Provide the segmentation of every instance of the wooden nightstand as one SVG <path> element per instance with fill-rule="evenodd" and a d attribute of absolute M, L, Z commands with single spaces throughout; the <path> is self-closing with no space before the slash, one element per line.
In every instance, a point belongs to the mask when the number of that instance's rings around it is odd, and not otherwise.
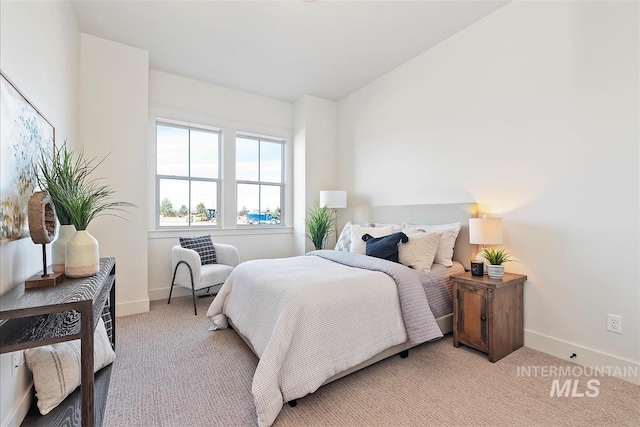
<path fill-rule="evenodd" d="M 523 285 L 527 277 L 523 275 L 505 273 L 503 279 L 492 279 L 487 276 L 472 276 L 470 272 L 450 277 L 453 282 L 453 304 L 454 308 L 453 325 L 453 342 L 455 347 L 464 344 L 488 354 L 489 361 L 495 362 L 524 345 L 523 321 Z"/>

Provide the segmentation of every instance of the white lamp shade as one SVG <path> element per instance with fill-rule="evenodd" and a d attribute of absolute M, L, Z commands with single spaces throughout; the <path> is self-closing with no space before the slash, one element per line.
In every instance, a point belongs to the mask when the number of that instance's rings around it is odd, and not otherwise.
<path fill-rule="evenodd" d="M 469 239 L 471 244 L 492 245 L 503 244 L 502 221 L 500 218 L 469 218 Z"/>
<path fill-rule="evenodd" d="M 347 191 L 320 191 L 320 206 L 332 209 L 341 209 L 347 207 Z"/>

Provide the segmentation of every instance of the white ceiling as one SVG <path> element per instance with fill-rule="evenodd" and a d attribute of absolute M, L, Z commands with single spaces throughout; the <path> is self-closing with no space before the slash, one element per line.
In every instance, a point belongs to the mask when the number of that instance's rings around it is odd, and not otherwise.
<path fill-rule="evenodd" d="M 149 51 L 151 68 L 243 91 L 291 102 L 306 94 L 337 101 L 477 21 L 509 1 L 326 1 L 101 1 L 73 0 L 72 4 L 83 32 Z"/>

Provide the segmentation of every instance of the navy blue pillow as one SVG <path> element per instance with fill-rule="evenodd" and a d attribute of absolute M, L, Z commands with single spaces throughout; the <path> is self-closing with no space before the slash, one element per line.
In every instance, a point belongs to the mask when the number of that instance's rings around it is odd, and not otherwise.
<path fill-rule="evenodd" d="M 409 239 L 406 234 L 399 232 L 387 236 L 375 238 L 368 234 L 362 235 L 362 240 L 366 242 L 366 255 L 384 259 L 398 263 L 398 242 L 406 243 Z"/>

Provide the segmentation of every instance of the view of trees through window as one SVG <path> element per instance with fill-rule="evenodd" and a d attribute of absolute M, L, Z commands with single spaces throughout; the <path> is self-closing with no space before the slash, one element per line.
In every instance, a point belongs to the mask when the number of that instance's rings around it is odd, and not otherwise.
<path fill-rule="evenodd" d="M 220 132 L 180 126 L 170 124 L 158 123 L 156 127 L 157 133 L 157 182 L 159 206 L 158 213 L 160 226 L 211 225 L 217 223 L 219 174 Z"/>
<path fill-rule="evenodd" d="M 222 180 L 221 175 L 221 165 L 222 135 L 221 131 L 176 124 L 156 122 L 156 189 L 158 226 L 163 227 L 218 226 Z M 262 225 L 282 224 L 282 209 L 284 198 L 284 141 L 251 136 L 237 136 L 235 141 L 236 183 L 226 183 L 224 189 L 232 191 L 235 186 L 237 205 L 237 224 Z"/>

